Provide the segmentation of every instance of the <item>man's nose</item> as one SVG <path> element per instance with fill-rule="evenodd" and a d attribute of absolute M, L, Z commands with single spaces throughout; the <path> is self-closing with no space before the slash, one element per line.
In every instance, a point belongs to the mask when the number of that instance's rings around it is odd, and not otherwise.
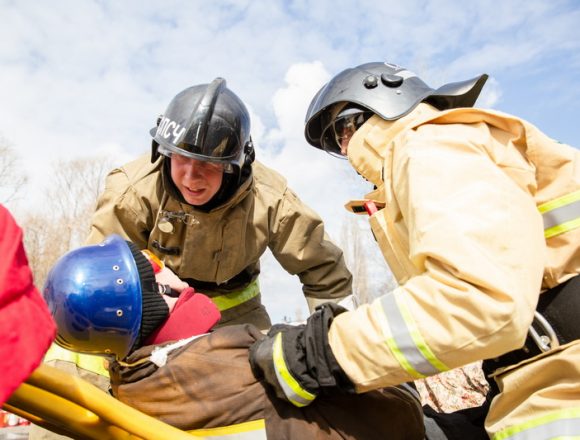
<path fill-rule="evenodd" d="M 343 156 L 347 156 L 348 146 L 351 136 L 347 136 L 349 137 L 342 138 L 341 141 L 340 150 L 341 148 L 341 153 Z"/>
<path fill-rule="evenodd" d="M 201 175 L 203 167 L 201 162 L 197 160 L 191 158 L 186 167 L 186 175 L 191 178 Z"/>

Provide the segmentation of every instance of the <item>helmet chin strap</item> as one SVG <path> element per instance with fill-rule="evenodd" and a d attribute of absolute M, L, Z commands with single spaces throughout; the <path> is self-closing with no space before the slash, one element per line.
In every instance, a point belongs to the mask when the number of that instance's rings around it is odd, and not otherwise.
<path fill-rule="evenodd" d="M 159 144 L 154 140 L 152 140 L 151 155 L 151 163 L 153 163 L 157 161 L 161 155 L 158 150 L 159 146 Z"/>
<path fill-rule="evenodd" d="M 150 130 L 150 133 L 153 138 L 152 140 L 151 153 L 151 163 L 153 163 L 157 161 L 160 156 L 160 154 L 158 150 L 159 146 L 158 142 L 154 140 L 155 133 L 161 121 L 163 115 L 159 115 L 156 120 L 156 124 L 154 128 Z"/>
<path fill-rule="evenodd" d="M 244 149 L 244 163 L 242 164 L 242 168 L 247 165 L 249 165 L 254 162 L 255 158 L 255 151 L 252 139 L 250 136 L 250 140 L 245 144 Z"/>

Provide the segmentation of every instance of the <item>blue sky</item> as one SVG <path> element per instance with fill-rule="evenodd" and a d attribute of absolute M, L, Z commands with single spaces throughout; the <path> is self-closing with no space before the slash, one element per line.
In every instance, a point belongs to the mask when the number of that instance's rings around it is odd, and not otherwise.
<path fill-rule="evenodd" d="M 542 128 L 549 135 L 567 144 L 580 145 L 580 7 L 576 1 L 511 0 L 495 1 L 407 0 L 403 2 L 358 0 L 282 1 L 173 1 L 51 0 L 50 5 L 30 0 L 0 0 L 0 85 L 0 134 L 15 147 L 30 178 L 27 201 L 38 207 L 44 207 L 43 191 L 51 163 L 57 159 L 109 154 L 121 164 L 149 150 L 150 141 L 148 130 L 176 93 L 190 85 L 209 82 L 218 75 L 226 78 L 229 87 L 247 103 L 252 115 L 254 140 L 258 147 L 258 158 L 283 173 L 301 198 L 321 213 L 333 238 L 338 239 L 345 216 L 342 206 L 348 198 L 360 196 L 365 190 L 347 166 L 308 146 L 303 137 L 303 120 L 310 98 L 331 76 L 348 67 L 371 61 L 391 61 L 418 73 L 433 88 L 488 72 L 491 78 L 477 104 L 518 115 Z M 267 304 L 275 319 L 305 308 L 297 281 L 277 274 L 274 264 L 265 260 L 263 286 Z"/>

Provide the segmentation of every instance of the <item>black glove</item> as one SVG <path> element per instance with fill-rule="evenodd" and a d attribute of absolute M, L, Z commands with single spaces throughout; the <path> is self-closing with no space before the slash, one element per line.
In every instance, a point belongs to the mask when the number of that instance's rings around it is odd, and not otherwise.
<path fill-rule="evenodd" d="M 265 338 L 253 344 L 250 348 L 250 362 L 255 376 L 270 385 L 274 390 L 277 396 L 290 402 L 299 407 L 309 405 L 320 393 L 345 392 L 354 392 L 354 386 L 338 364 L 328 343 L 328 330 L 335 316 L 347 310 L 333 303 L 324 303 L 309 317 L 306 324 L 298 326 L 284 325 L 274 325 Z"/>

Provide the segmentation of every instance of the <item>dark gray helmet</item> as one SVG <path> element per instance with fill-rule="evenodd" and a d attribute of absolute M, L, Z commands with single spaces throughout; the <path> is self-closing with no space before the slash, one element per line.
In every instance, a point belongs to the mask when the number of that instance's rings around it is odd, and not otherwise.
<path fill-rule="evenodd" d="M 413 73 L 400 66 L 384 62 L 370 62 L 341 72 L 317 92 L 310 105 L 306 117 L 305 135 L 308 142 L 315 147 L 329 151 L 340 149 L 329 129 L 336 115 L 334 103 L 354 104 L 369 110 L 386 120 L 396 120 L 411 112 L 419 103 L 426 102 L 441 110 L 462 107 L 472 107 L 489 75 L 484 74 L 478 77 L 465 81 L 447 84 L 437 89 L 432 89 Z M 322 141 L 327 138 L 327 142 Z"/>
<path fill-rule="evenodd" d="M 247 160 L 253 160 L 253 148 L 250 135 L 250 118 L 247 109 L 241 100 L 227 88 L 225 78 L 216 78 L 211 83 L 189 87 L 174 97 L 164 114 L 159 117 L 157 126 L 150 131 L 153 137 L 152 150 L 152 161 L 156 160 L 160 154 L 170 157 L 173 153 L 199 160 L 225 164 L 227 172 L 234 172 L 233 166 L 240 170 Z"/>

